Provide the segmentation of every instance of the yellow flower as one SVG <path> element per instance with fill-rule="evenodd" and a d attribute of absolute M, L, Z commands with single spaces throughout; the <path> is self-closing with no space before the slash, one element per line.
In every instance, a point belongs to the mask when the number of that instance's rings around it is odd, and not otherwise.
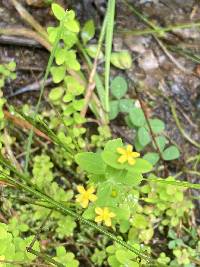
<path fill-rule="evenodd" d="M 112 211 L 111 213 L 107 207 L 102 208 L 98 207 L 95 210 L 95 211 L 98 216 L 96 216 L 95 221 L 96 222 L 104 222 L 106 226 L 110 227 L 112 223 L 111 220 L 112 218 L 116 216 Z"/>
<path fill-rule="evenodd" d="M 3 260 L 4 261 L 5 260 L 5 256 L 3 255 L 1 256 L 0 257 L 0 267 L 3 266 L 4 266 Z"/>
<path fill-rule="evenodd" d="M 136 161 L 135 158 L 136 158 L 140 157 L 140 153 L 131 151 L 133 150 L 133 149 L 132 145 L 127 145 L 126 149 L 121 147 L 117 148 L 117 152 L 122 155 L 118 158 L 118 162 L 122 164 L 126 162 L 127 161 L 129 165 L 134 165 Z"/>
<path fill-rule="evenodd" d="M 79 193 L 76 197 L 76 202 L 80 203 L 80 204 L 83 208 L 87 208 L 87 207 L 89 203 L 89 201 L 93 202 L 97 200 L 97 196 L 94 194 L 93 194 L 95 191 L 94 187 L 91 186 L 91 187 L 86 190 L 85 190 L 83 186 L 79 185 L 78 187 L 77 185 L 77 189 Z"/>

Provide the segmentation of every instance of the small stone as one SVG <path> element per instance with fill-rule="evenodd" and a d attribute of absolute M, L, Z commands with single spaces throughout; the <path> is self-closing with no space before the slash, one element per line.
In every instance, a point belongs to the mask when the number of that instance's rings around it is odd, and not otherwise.
<path fill-rule="evenodd" d="M 154 54 L 151 50 L 147 50 L 146 52 L 145 50 L 145 54 L 144 52 L 141 57 L 138 59 L 139 67 L 145 71 L 146 72 L 147 72 L 157 69 L 159 66 L 158 61 Z"/>

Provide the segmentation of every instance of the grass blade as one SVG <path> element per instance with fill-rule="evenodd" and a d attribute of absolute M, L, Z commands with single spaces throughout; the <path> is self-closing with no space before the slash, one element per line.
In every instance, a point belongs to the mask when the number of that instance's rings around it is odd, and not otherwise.
<path fill-rule="evenodd" d="M 105 109 L 107 113 L 109 112 L 109 88 L 110 70 L 110 64 L 112 48 L 113 34 L 114 23 L 115 9 L 115 0 L 109 0 L 108 2 L 107 17 L 108 15 L 107 22 L 106 32 L 105 49 Z M 106 115 L 108 116 L 108 114 Z"/>
<path fill-rule="evenodd" d="M 45 73 L 44 79 L 41 87 L 40 92 L 39 98 L 37 103 L 35 111 L 33 115 L 33 120 L 35 120 L 39 110 L 40 105 L 44 90 L 45 86 L 45 83 L 49 75 L 52 64 L 54 59 L 55 53 L 57 49 L 60 39 L 62 33 L 64 29 L 64 24 L 65 16 L 62 21 L 60 23 L 60 28 L 57 35 L 56 40 L 54 44 L 50 55 Z M 30 155 L 31 147 L 34 133 L 32 129 L 29 134 L 27 146 L 26 150 L 25 167 L 25 172 L 29 171 L 28 170 L 28 166 Z"/>

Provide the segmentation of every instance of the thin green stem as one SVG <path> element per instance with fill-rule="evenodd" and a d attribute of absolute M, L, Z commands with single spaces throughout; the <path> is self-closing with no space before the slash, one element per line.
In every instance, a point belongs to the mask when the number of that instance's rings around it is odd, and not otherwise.
<path fill-rule="evenodd" d="M 27 250 L 28 252 L 46 261 L 46 262 L 50 262 L 48 263 L 55 265 L 53 266 L 64 267 L 66 266 L 56 261 L 47 255 L 37 251 L 33 249 L 28 247 Z"/>
<path fill-rule="evenodd" d="M 147 255 L 140 251 L 134 248 L 130 245 L 125 242 L 121 239 L 117 237 L 113 234 L 106 230 L 102 227 L 84 218 L 80 215 L 74 212 L 70 209 L 68 208 L 64 205 L 56 201 L 43 193 L 40 192 L 34 189 L 29 186 L 24 184 L 13 178 L 4 172 L 0 170 L 1 177 L 5 179 L 6 180 L 10 181 L 18 186 L 27 192 L 37 197 L 42 200 L 44 200 L 49 203 L 54 207 L 64 214 L 69 215 L 76 219 L 78 221 L 95 229 L 109 238 L 122 246 L 127 249 L 133 252 L 141 258 L 147 261 L 147 262 L 151 260 Z"/>
<path fill-rule="evenodd" d="M 196 189 L 200 190 L 200 184 L 195 184 L 183 181 L 170 181 L 165 179 L 157 178 L 147 178 L 149 179 L 144 178 L 143 180 L 150 182 L 160 183 L 172 185 L 177 186 L 189 188 Z"/>
<path fill-rule="evenodd" d="M 194 27 L 198 27 L 200 26 L 200 22 L 196 22 L 198 23 L 189 23 L 177 25 L 170 25 L 166 27 L 157 27 L 154 29 L 135 30 L 118 30 L 118 32 L 127 34 L 138 35 L 144 35 L 151 34 L 155 33 L 160 34 L 171 31 L 176 30 L 190 28 Z M 154 27 L 152 26 L 156 27 L 152 24 L 153 23 L 149 24 L 149 20 L 148 22 L 149 26 Z M 144 17 L 142 16 L 139 17 L 142 18 L 144 21 Z M 147 19 L 145 21 L 147 24 Z M 139 15 L 138 11 L 137 14 L 138 15 Z"/>
<path fill-rule="evenodd" d="M 190 143 L 194 146 L 198 148 L 200 148 L 200 144 L 193 140 L 183 129 L 181 125 L 175 109 L 175 107 L 171 100 L 168 98 L 167 98 L 169 105 L 171 109 L 172 114 L 174 118 L 176 124 L 182 136 Z"/>
<path fill-rule="evenodd" d="M 115 0 L 109 0 L 108 3 L 108 10 L 107 8 L 108 15 L 106 31 L 105 48 L 105 109 L 108 116 L 109 108 L 109 89 L 110 71 L 110 65 L 112 48 L 113 34 L 114 25 L 115 7 Z"/>
<path fill-rule="evenodd" d="M 64 24 L 65 16 L 61 22 L 60 21 L 60 26 L 59 30 L 57 34 L 56 40 L 53 46 L 48 62 L 43 81 L 40 91 L 39 99 L 38 100 L 35 111 L 33 115 L 33 120 L 35 120 L 38 113 L 41 102 L 42 97 L 44 92 L 45 84 L 50 72 L 50 69 L 52 65 L 54 59 L 55 53 L 57 49 L 64 27 Z M 25 172 L 29 171 L 28 170 L 28 167 L 30 155 L 31 147 L 34 133 L 32 128 L 29 134 L 27 146 L 26 152 L 25 165 Z"/>

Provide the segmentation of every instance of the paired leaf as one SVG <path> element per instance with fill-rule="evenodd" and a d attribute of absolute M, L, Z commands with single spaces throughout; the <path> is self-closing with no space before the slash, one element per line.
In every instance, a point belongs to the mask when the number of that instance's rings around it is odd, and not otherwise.
<path fill-rule="evenodd" d="M 163 151 L 162 155 L 163 155 L 164 160 L 169 161 L 167 160 L 172 160 L 176 159 L 180 157 L 180 153 L 177 147 L 175 146 L 171 146 L 169 147 Z"/>
<path fill-rule="evenodd" d="M 113 100 L 115 101 L 110 101 L 110 108 L 109 115 L 109 119 L 112 120 L 116 118 L 119 112 L 119 101 L 117 100 Z"/>
<path fill-rule="evenodd" d="M 119 76 L 118 76 L 114 78 L 111 83 L 111 91 L 112 95 L 116 97 L 118 99 L 122 98 L 126 93 L 128 88 L 127 82 L 126 81 L 123 77 Z"/>
<path fill-rule="evenodd" d="M 138 131 L 138 140 L 143 147 L 147 145 L 151 142 L 151 137 L 148 131 L 145 127 L 140 127 Z"/>
<path fill-rule="evenodd" d="M 153 165 L 154 165 L 158 162 L 159 158 L 159 157 L 158 153 L 150 152 L 146 154 L 143 158 L 144 159 L 151 163 Z"/>
<path fill-rule="evenodd" d="M 127 51 L 122 51 L 120 52 L 113 52 L 111 55 L 111 63 L 116 67 L 120 69 L 128 69 L 132 67 L 132 59 L 130 53 Z"/>
<path fill-rule="evenodd" d="M 141 108 L 137 108 L 135 107 L 130 111 L 129 116 L 131 121 L 134 126 L 139 127 L 143 126 L 145 123 L 146 122 L 144 114 Z"/>

